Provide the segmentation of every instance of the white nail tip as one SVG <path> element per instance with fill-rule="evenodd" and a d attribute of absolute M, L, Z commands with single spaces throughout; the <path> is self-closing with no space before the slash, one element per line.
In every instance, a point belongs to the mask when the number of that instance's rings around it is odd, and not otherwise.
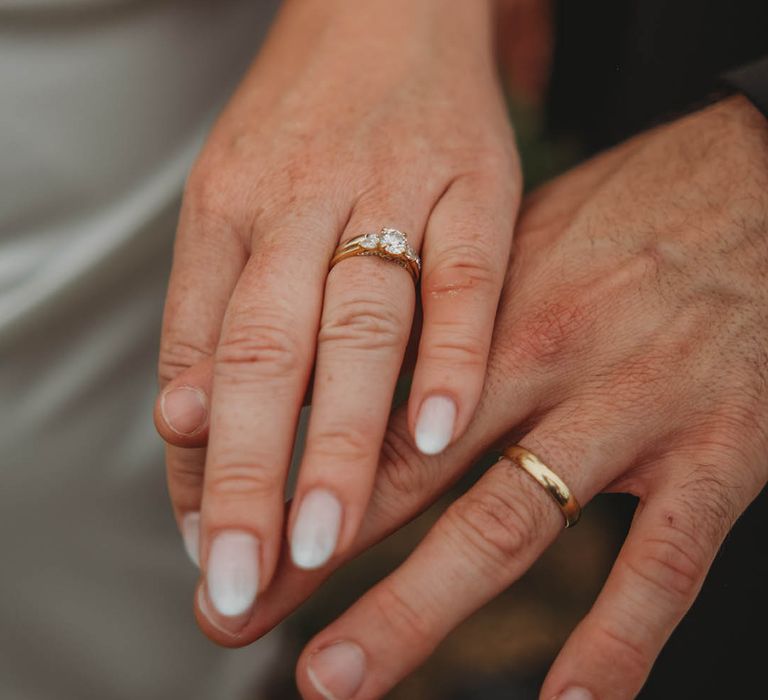
<path fill-rule="evenodd" d="M 226 617 L 234 617 L 242 615 L 251 609 L 255 601 L 258 589 L 259 575 L 259 540 L 248 532 L 230 530 L 221 532 L 213 539 L 208 557 L 206 584 L 208 596 L 217 613 Z"/>
<path fill-rule="evenodd" d="M 305 569 L 314 569 L 323 566 L 330 558 L 337 547 L 341 523 L 342 507 L 335 495 L 328 490 L 317 489 L 308 493 L 301 501 L 299 512 L 292 530 L 291 545 L 292 560 L 297 567 Z"/>
<path fill-rule="evenodd" d="M 559 696 L 557 700 L 593 700 L 593 694 L 584 688 L 571 688 Z"/>
<path fill-rule="evenodd" d="M 422 405 L 417 420 L 415 431 L 415 442 L 420 452 L 427 455 L 435 455 L 441 453 L 449 444 L 452 439 L 457 411 L 455 403 L 451 399 L 441 396 L 433 396 L 426 399 Z"/>
<path fill-rule="evenodd" d="M 192 562 L 199 568 L 199 528 L 200 516 L 199 512 L 190 512 L 183 517 L 182 522 L 182 537 L 186 552 Z"/>
<path fill-rule="evenodd" d="M 203 586 L 198 588 L 197 600 L 197 604 L 200 610 L 211 626 L 224 634 L 234 637 L 238 636 L 231 630 L 227 629 L 218 623 L 215 616 L 211 614 L 211 612 L 207 602 Z"/>
<path fill-rule="evenodd" d="M 320 681 L 317 676 L 311 668 L 307 668 L 307 674 L 310 681 L 317 692 L 322 696 L 324 700 L 338 700 Z"/>

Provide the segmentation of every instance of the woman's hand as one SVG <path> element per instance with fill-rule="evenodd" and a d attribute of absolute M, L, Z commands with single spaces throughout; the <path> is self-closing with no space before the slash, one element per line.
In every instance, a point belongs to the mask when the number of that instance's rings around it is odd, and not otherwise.
<path fill-rule="evenodd" d="M 407 272 L 382 259 L 356 257 L 327 270 L 338 242 L 387 225 L 404 230 L 423 259 L 422 294 L 424 319 L 409 409 L 411 431 L 423 453 L 438 453 L 465 431 L 481 394 L 495 313 L 507 264 L 520 187 L 516 150 L 496 80 L 492 51 L 491 0 L 360 0 L 288 0 L 254 66 L 216 126 L 187 184 L 166 308 L 160 362 L 163 391 L 155 418 L 163 436 L 183 446 L 168 451 L 169 484 L 175 512 L 193 556 L 199 551 L 210 607 L 219 625 L 236 632 L 247 621 L 257 593 L 269 586 L 282 542 L 285 481 L 299 412 L 314 367 L 313 410 L 289 528 L 294 562 L 304 568 L 317 568 L 353 542 L 368 501 L 396 382 L 411 329 L 415 304 L 414 286 Z"/>
<path fill-rule="evenodd" d="M 628 491 L 641 499 L 629 536 L 593 609 L 575 630 L 551 670 L 542 690 L 542 700 L 620 700 L 635 697 L 665 640 L 695 598 L 722 539 L 768 478 L 768 124 L 744 99 L 735 98 L 637 138 L 559 178 L 530 198 L 518 228 L 514 257 L 496 327 L 485 391 L 475 418 L 464 437 L 439 457 L 423 457 L 412 447 L 404 414 L 394 417 L 385 440 L 375 493 L 354 551 L 369 545 L 418 513 L 462 473 L 478 454 L 495 444 L 518 442 L 536 454 L 571 487 L 583 505 L 600 491 Z M 456 624 L 516 580 L 563 529 L 563 517 L 543 489 L 520 469 L 502 460 L 448 510 L 409 559 L 307 645 L 297 671 L 304 698 L 378 699 L 422 661 Z M 288 614 L 339 561 L 307 578 L 286 565 L 238 640 L 213 630 L 202 612 L 200 623 L 223 644 L 250 641 Z"/>

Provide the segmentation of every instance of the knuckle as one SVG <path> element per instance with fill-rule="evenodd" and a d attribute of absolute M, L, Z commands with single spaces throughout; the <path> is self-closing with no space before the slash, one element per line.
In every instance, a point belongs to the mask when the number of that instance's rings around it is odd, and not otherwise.
<path fill-rule="evenodd" d="M 437 258 L 425 273 L 423 281 L 423 293 L 425 300 L 445 298 L 451 299 L 466 293 L 473 293 L 485 296 L 495 296 L 501 281 L 501 272 L 498 261 L 485 247 L 478 244 L 464 244 L 452 247 Z"/>
<path fill-rule="evenodd" d="M 405 343 L 407 331 L 401 317 L 400 311 L 392 301 L 371 295 L 340 304 L 323 320 L 318 338 L 321 344 L 332 346 L 336 349 L 348 349 L 369 351 L 398 349 Z"/>
<path fill-rule="evenodd" d="M 458 366 L 466 370 L 484 370 L 487 359 L 488 344 L 479 340 L 477 334 L 463 324 L 450 323 L 452 324 L 440 324 L 431 328 L 429 337 L 424 347 L 420 351 L 420 358 L 432 364 L 448 364 L 452 367 Z"/>
<path fill-rule="evenodd" d="M 640 546 L 636 558 L 628 557 L 625 563 L 632 574 L 646 581 L 652 588 L 682 601 L 692 600 L 695 596 L 706 572 L 709 557 L 692 527 L 684 523 L 687 519 L 668 511 L 663 520 L 663 523 L 653 535 L 644 539 Z"/>
<path fill-rule="evenodd" d="M 269 378 L 284 378 L 300 371 L 303 365 L 303 354 L 300 349 L 300 343 L 294 332 L 289 330 L 287 326 L 276 322 L 263 321 L 259 322 L 236 322 L 230 330 L 223 336 L 216 352 L 215 374 L 219 378 L 241 380 L 253 375 L 260 379 Z"/>
<path fill-rule="evenodd" d="M 431 646 L 433 636 L 432 627 L 427 610 L 423 605 L 416 605 L 410 601 L 407 595 L 399 590 L 395 582 L 385 580 L 380 585 L 373 598 L 377 613 L 376 618 L 385 621 L 393 630 L 397 639 L 408 639 L 410 644 Z"/>
<path fill-rule="evenodd" d="M 202 490 L 204 479 L 204 459 L 200 459 L 200 450 L 184 450 L 185 453 L 190 451 L 189 459 L 183 456 L 177 455 L 173 460 L 169 460 L 168 469 L 168 474 L 174 490 L 197 493 Z"/>
<path fill-rule="evenodd" d="M 205 486 L 206 492 L 214 496 L 231 497 L 259 497 L 271 495 L 279 489 L 279 483 L 274 471 L 261 464 L 241 462 L 223 462 L 208 470 L 205 480 Z"/>
<path fill-rule="evenodd" d="M 628 560 L 625 564 L 632 574 L 645 580 L 652 588 L 660 590 L 667 596 L 672 595 L 686 600 L 692 598 L 698 589 L 700 579 L 698 567 L 691 556 L 670 540 L 646 540 L 643 546 L 643 553 L 639 555 L 637 561 Z"/>
<path fill-rule="evenodd" d="M 594 632 L 594 639 L 595 643 L 593 647 L 597 649 L 597 654 L 603 654 L 605 658 L 601 660 L 614 664 L 620 662 L 622 671 L 626 677 L 634 679 L 644 679 L 649 670 L 652 660 L 646 650 L 635 640 L 631 638 L 626 629 L 614 630 L 612 626 L 608 624 L 596 625 Z"/>
<path fill-rule="evenodd" d="M 185 184 L 183 199 L 186 210 L 194 217 L 209 218 L 214 221 L 228 221 L 227 212 L 231 212 L 232 198 L 231 178 L 226 167 L 213 167 L 200 160 L 193 168 Z"/>
<path fill-rule="evenodd" d="M 479 493 L 469 493 L 452 505 L 446 513 L 446 524 L 454 536 L 459 536 L 468 547 L 470 557 L 474 556 L 476 564 L 487 573 L 498 575 L 503 574 L 513 567 L 522 554 L 526 552 L 534 541 L 536 528 L 535 523 L 537 516 L 518 499 L 508 498 L 489 490 Z"/>
<path fill-rule="evenodd" d="M 311 436 L 311 443 L 308 447 L 313 458 L 329 458 L 328 463 L 338 463 L 342 464 L 357 463 L 371 459 L 375 452 L 374 443 L 364 430 L 357 426 L 349 425 L 339 429 L 327 428 Z"/>
<path fill-rule="evenodd" d="M 262 211 L 262 207 L 254 205 L 248 193 L 255 186 L 252 180 L 243 177 L 239 169 L 229 164 L 214 162 L 209 163 L 200 161 L 193 169 L 185 184 L 181 217 L 185 225 L 178 229 L 184 235 L 192 235 L 198 243 L 216 246 L 222 239 L 233 237 L 242 242 L 247 248 L 257 220 Z"/>
<path fill-rule="evenodd" d="M 400 505 L 404 497 L 413 498 L 414 495 L 420 495 L 434 483 L 435 475 L 441 470 L 434 465 L 439 463 L 439 458 L 427 459 L 413 448 L 413 443 L 409 436 L 401 430 L 390 427 L 386 434 L 382 445 L 379 477 L 387 484 L 388 488 L 381 489 L 381 493 L 390 492 L 394 508 Z"/>
<path fill-rule="evenodd" d="M 193 366 L 212 353 L 212 349 L 197 344 L 192 341 L 174 337 L 169 339 L 165 339 L 161 346 L 158 363 L 158 375 L 162 387 L 177 377 L 180 373 Z"/>

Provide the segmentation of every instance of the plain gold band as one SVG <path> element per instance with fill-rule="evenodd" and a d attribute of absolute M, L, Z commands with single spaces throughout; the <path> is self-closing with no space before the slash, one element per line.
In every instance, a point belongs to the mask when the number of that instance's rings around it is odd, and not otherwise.
<path fill-rule="evenodd" d="M 350 257 L 363 256 L 374 256 L 392 262 L 405 269 L 412 277 L 414 284 L 417 284 L 420 276 L 420 264 L 418 259 L 409 258 L 404 254 L 391 254 L 379 248 L 375 249 L 366 248 L 358 242 L 364 237 L 359 236 L 339 246 L 329 264 L 329 270 L 333 268 L 336 264 Z"/>
<path fill-rule="evenodd" d="M 537 481 L 547 492 L 561 511 L 565 519 L 565 528 L 571 527 L 577 523 L 581 514 L 581 508 L 576 498 L 566 484 L 559 477 L 531 452 L 518 445 L 512 445 L 503 451 L 503 457 L 522 469 Z"/>

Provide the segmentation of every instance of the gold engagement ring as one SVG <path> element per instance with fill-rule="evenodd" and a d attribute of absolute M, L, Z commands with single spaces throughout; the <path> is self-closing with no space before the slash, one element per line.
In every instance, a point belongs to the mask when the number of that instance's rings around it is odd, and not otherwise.
<path fill-rule="evenodd" d="M 368 233 L 357 236 L 343 243 L 338 246 L 330 263 L 330 269 L 343 260 L 356 256 L 376 256 L 399 265 L 408 271 L 414 282 L 418 284 L 421 268 L 421 260 L 409 243 L 406 234 L 396 229 L 383 227 L 379 233 Z"/>

